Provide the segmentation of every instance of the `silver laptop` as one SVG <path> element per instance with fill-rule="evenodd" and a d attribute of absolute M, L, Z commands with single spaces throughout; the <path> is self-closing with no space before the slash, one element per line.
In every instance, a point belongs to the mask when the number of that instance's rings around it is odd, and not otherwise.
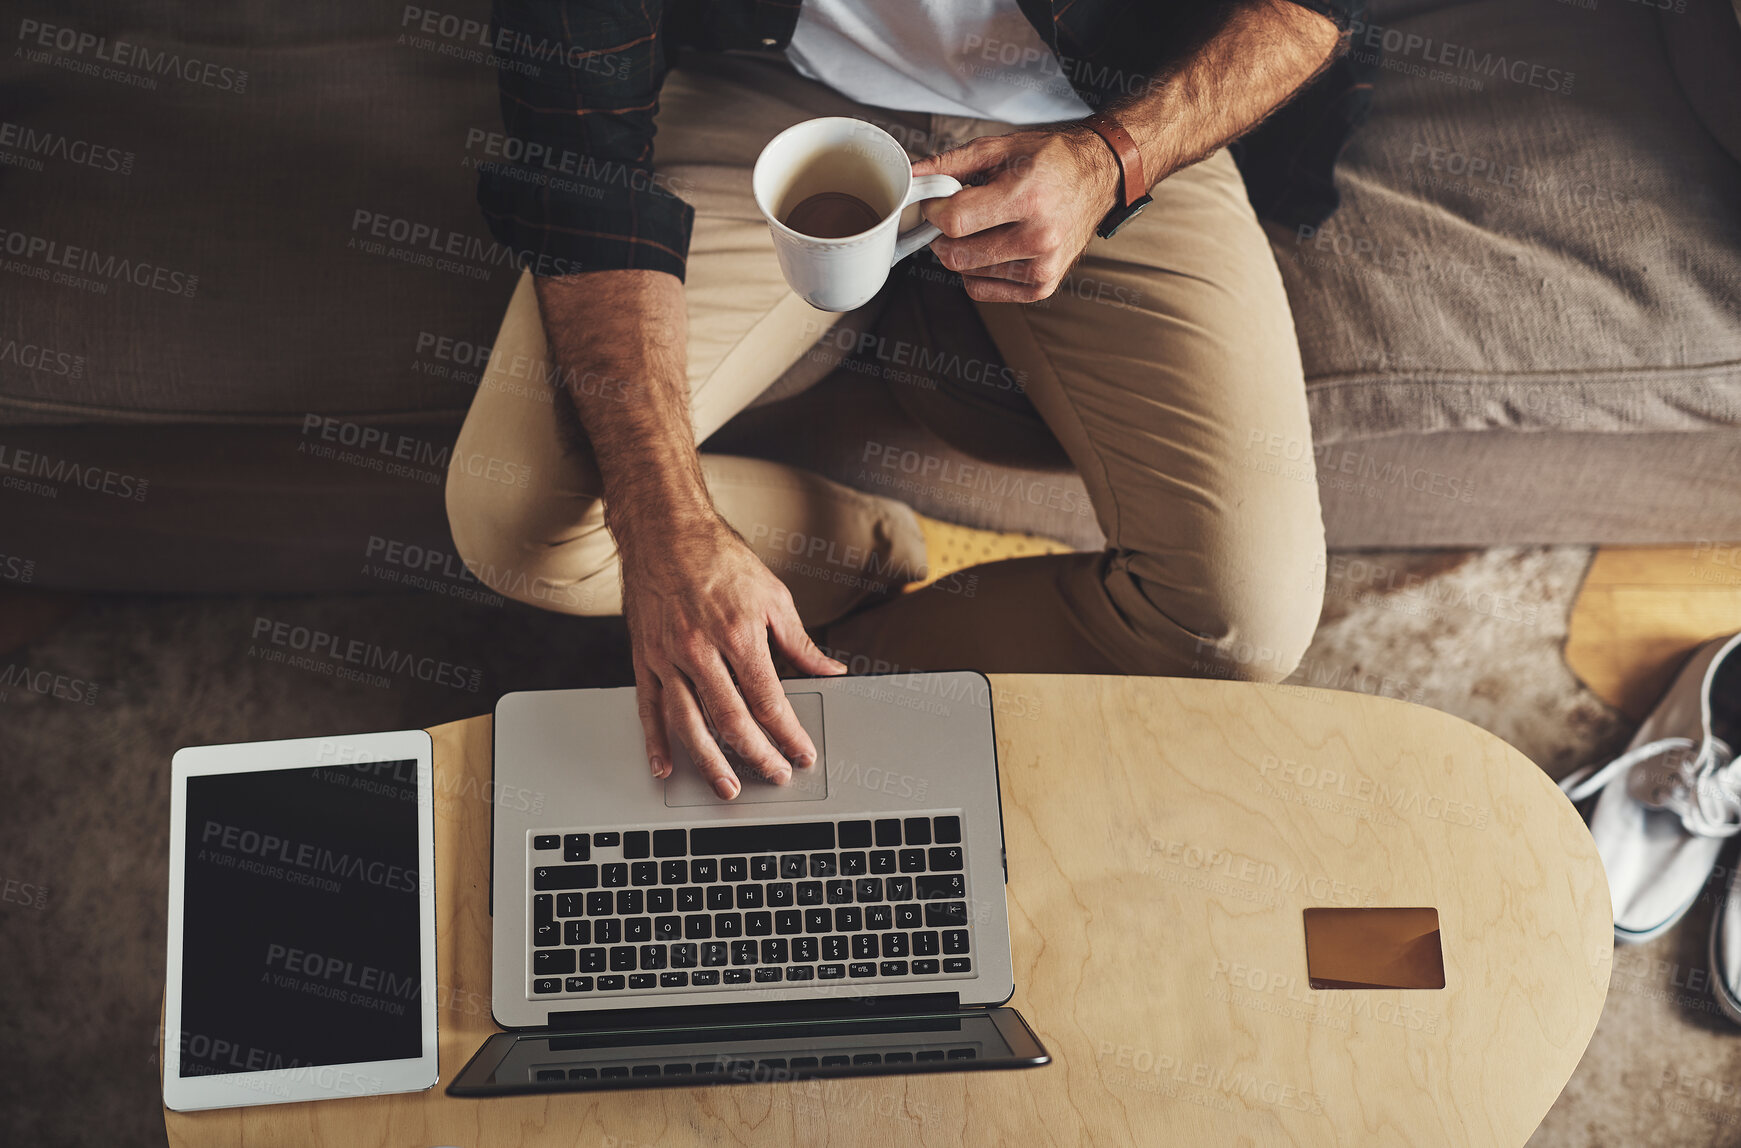
<path fill-rule="evenodd" d="M 741 772 L 742 792 L 730 802 L 717 797 L 673 738 L 674 770 L 662 781 L 648 770 L 633 688 L 512 693 L 501 698 L 495 712 L 492 867 L 493 1015 L 504 1028 L 558 1033 L 651 1030 L 811 1019 L 936 1016 L 988 1010 L 1022 1054 L 977 1064 L 936 1064 L 937 1069 L 1045 1064 L 1047 1056 L 1012 1009 L 999 1009 L 1014 989 L 1005 892 L 1006 875 L 990 685 L 981 673 L 953 672 L 791 680 L 782 684 L 819 753 L 817 764 L 780 787 Z"/>

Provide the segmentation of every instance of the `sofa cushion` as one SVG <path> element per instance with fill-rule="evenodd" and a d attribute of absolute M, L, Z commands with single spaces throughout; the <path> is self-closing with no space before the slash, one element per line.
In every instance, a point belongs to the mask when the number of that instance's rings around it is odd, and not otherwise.
<path fill-rule="evenodd" d="M 1307 373 L 1315 433 L 1321 443 L 1404 433 L 1503 428 L 1591 433 L 1706 430 L 1741 426 L 1741 163 L 1714 143 L 1677 83 L 1654 9 L 1634 2 L 1572 7 L 1554 0 L 1379 0 L 1352 50 L 1383 53 L 1370 119 L 1339 165 L 1343 207 L 1323 228 L 1270 229 L 1293 307 Z"/>
<path fill-rule="evenodd" d="M 488 22 L 488 0 L 446 2 L 427 30 L 414 7 L 131 3 L 44 7 L 15 26 L 14 47 L 0 65 L 0 422 L 160 421 L 297 424 L 307 412 L 393 418 L 462 413 L 516 278 L 512 255 L 493 244 L 476 208 L 474 165 L 498 125 L 494 68 L 476 42 Z"/>

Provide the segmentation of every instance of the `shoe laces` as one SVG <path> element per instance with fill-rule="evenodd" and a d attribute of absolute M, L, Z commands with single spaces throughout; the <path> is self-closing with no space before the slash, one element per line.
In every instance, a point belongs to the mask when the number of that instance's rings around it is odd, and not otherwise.
<path fill-rule="evenodd" d="M 1639 800 L 1648 807 L 1675 813 L 1689 832 L 1704 837 L 1730 837 L 1741 833 L 1741 763 L 1736 763 L 1734 751 L 1723 740 L 1713 737 L 1701 744 L 1684 737 L 1667 737 L 1648 742 L 1624 753 L 1599 769 L 1591 765 L 1569 775 L 1558 784 L 1573 803 L 1581 802 L 1623 775 Z"/>

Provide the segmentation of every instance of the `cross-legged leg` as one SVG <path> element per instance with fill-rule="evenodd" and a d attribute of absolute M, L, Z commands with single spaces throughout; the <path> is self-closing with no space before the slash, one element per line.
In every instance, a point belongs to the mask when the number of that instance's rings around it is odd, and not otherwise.
<path fill-rule="evenodd" d="M 1294 670 L 1315 629 L 1323 594 L 1324 542 L 1300 360 L 1283 284 L 1232 159 L 1222 152 L 1158 185 L 1152 206 L 1111 240 L 1094 240 L 1057 295 L 1039 305 L 981 304 L 979 310 L 1007 363 L 1025 372 L 1030 397 L 1079 470 L 1109 543 L 1104 552 L 990 562 L 942 584 L 863 611 L 829 628 L 826 645 L 856 669 L 879 664 L 919 669 L 970 666 L 989 671 L 1109 672 L 1279 680 Z"/>

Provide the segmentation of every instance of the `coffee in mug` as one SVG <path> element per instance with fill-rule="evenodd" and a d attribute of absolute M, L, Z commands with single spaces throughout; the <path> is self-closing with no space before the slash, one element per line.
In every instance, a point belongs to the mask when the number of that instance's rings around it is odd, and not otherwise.
<path fill-rule="evenodd" d="M 841 191 L 827 191 L 810 195 L 793 208 L 783 221 L 787 227 L 810 237 L 824 239 L 844 238 L 871 229 L 880 219 L 879 213 L 857 196 Z"/>

